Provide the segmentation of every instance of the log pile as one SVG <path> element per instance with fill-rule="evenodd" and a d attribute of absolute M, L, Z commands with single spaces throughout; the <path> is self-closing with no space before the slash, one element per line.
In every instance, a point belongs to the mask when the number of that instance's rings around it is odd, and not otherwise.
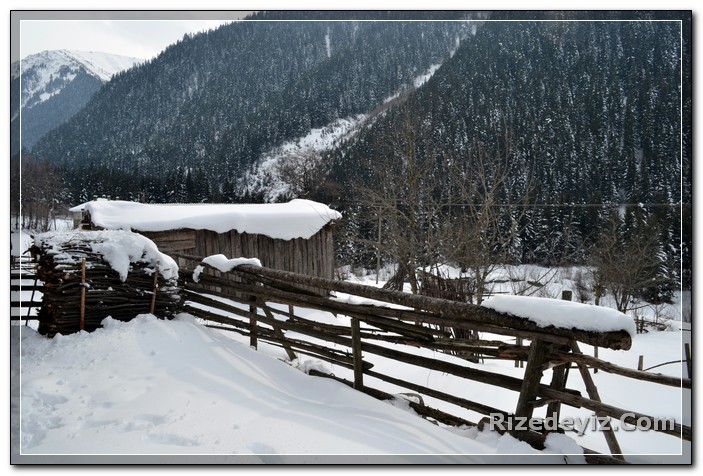
<path fill-rule="evenodd" d="M 59 247 L 43 248 L 35 246 L 30 250 L 37 259 L 37 276 L 44 284 L 42 305 L 38 313 L 39 333 L 52 337 L 57 334 L 70 334 L 83 330 L 89 332 L 101 327 L 101 322 L 107 317 L 122 321 L 129 321 L 140 314 L 151 313 L 161 318 L 172 318 L 181 306 L 176 279 L 165 280 L 155 265 L 147 260 L 130 263 L 129 272 L 124 280 L 102 255 L 91 250 L 90 242 L 77 240 L 75 238 Z"/>

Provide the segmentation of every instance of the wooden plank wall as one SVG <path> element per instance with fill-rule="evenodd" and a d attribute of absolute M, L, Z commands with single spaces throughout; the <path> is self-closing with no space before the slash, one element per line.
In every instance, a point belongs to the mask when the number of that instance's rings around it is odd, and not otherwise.
<path fill-rule="evenodd" d="M 334 279 L 334 249 L 332 232 L 333 226 L 329 224 L 309 239 L 300 238 L 289 240 L 274 239 L 264 235 L 241 233 L 233 230 L 225 233 L 217 233 L 213 231 L 184 229 L 160 232 L 142 232 L 143 235 L 153 240 L 163 253 L 178 253 L 203 257 L 219 254 L 223 254 L 228 258 L 258 258 L 264 267 L 294 272 L 311 276 Z"/>

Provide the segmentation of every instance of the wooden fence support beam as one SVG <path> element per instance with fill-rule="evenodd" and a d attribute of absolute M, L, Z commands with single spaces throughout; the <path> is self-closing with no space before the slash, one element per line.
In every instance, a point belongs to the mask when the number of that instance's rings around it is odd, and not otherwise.
<path fill-rule="evenodd" d="M 550 387 L 559 390 L 563 390 L 566 386 L 570 364 L 556 366 L 552 368 L 553 374 Z M 554 417 L 555 421 L 559 421 L 559 417 L 561 406 L 561 402 L 557 400 L 550 402 L 547 407 L 547 417 Z"/>
<path fill-rule="evenodd" d="M 351 317 L 351 327 L 352 347 L 354 366 L 354 389 L 361 390 L 363 389 L 363 364 L 361 340 L 360 324 L 358 319 Z"/>
<path fill-rule="evenodd" d="M 692 379 L 692 361 L 690 345 L 689 343 L 685 343 L 684 345 L 685 357 L 687 369 L 688 379 Z"/>
<path fill-rule="evenodd" d="M 269 308 L 263 300 L 259 299 L 258 302 L 260 306 L 268 318 L 274 322 L 276 322 L 276 320 Z M 296 360 L 297 356 L 290 346 L 284 343 L 283 342 L 283 347 L 291 361 Z M 285 337 L 283 332 L 280 327 L 275 324 L 271 324 L 273 328 L 275 334 L 285 342 Z"/>
<path fill-rule="evenodd" d="M 85 324 L 85 311 L 86 289 L 86 260 L 87 259 L 83 258 L 81 268 L 81 284 L 80 307 L 80 313 L 79 330 L 84 330 Z"/>
<path fill-rule="evenodd" d="M 557 390 L 561 390 L 565 388 L 568 377 L 568 373 L 570 364 L 554 366 L 551 372 L 553 372 L 552 379 L 550 383 L 550 388 L 553 388 Z M 561 406 L 561 402 L 558 400 L 553 400 L 548 403 L 546 415 L 549 418 L 554 418 L 554 421 L 560 421 L 559 417 Z M 562 290 L 562 300 L 568 301 L 572 301 L 572 291 L 568 290 Z M 569 350 L 569 346 L 563 346 L 565 350 Z"/>
<path fill-rule="evenodd" d="M 155 269 L 153 282 L 152 287 L 152 296 L 150 304 L 150 308 L 149 313 L 153 314 L 155 310 L 156 297 L 158 290 L 158 275 L 159 271 L 158 264 Z"/>
<path fill-rule="evenodd" d="M 519 397 L 515 412 L 515 417 L 524 417 L 529 420 L 532 416 L 534 408 L 534 403 L 537 398 L 538 390 L 544 369 L 545 360 L 551 345 L 535 339 L 531 343 L 526 366 Z M 518 431 L 513 435 L 519 439 L 522 432 Z"/>
<path fill-rule="evenodd" d="M 637 370 L 619 366 L 605 361 L 600 360 L 585 354 L 569 353 L 561 351 L 555 351 L 548 358 L 553 362 L 569 362 L 580 363 L 590 368 L 603 370 L 609 373 L 615 374 L 642 381 L 646 381 L 674 387 L 692 388 L 692 383 L 690 379 L 685 379 L 673 377 L 665 375 L 646 372 L 647 369 Z"/>
<path fill-rule="evenodd" d="M 257 308 L 256 304 L 257 298 L 255 295 L 251 295 L 248 297 L 249 305 L 249 318 L 250 346 L 256 349 L 258 348 L 257 333 Z"/>
<path fill-rule="evenodd" d="M 597 413 L 595 414 L 599 417 L 598 422 L 604 434 L 606 441 L 611 452 L 614 457 L 624 460 L 621 449 L 610 423 L 609 417 L 605 426 L 601 425 L 600 417 L 606 417 L 605 415 Z M 601 402 L 598 390 L 585 364 L 579 363 L 578 368 L 584 382 L 590 398 L 595 401 Z M 571 346 L 574 353 L 580 354 L 581 352 L 576 341 L 572 341 Z"/>

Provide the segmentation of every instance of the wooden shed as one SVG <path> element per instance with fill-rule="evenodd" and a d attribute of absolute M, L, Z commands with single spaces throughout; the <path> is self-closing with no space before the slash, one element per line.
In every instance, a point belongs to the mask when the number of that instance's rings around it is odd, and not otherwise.
<path fill-rule="evenodd" d="M 220 254 L 230 258 L 256 258 L 266 267 L 332 279 L 334 275 L 334 250 L 332 230 L 334 221 L 341 218 L 341 214 L 320 203 L 307 200 L 296 199 L 286 203 L 268 204 L 145 204 L 133 202 L 100 200 L 89 202 L 74 208 L 82 210 L 83 217 L 81 227 L 91 229 L 124 229 L 140 233 L 154 241 L 160 251 L 176 258 L 180 267 L 192 269 L 193 260 Z"/>

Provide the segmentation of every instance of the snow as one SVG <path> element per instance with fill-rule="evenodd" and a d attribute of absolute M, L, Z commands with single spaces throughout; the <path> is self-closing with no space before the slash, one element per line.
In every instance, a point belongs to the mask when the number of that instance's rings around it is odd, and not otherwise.
<path fill-rule="evenodd" d="M 228 272 L 240 265 L 249 265 L 261 267 L 262 266 L 260 260 L 253 258 L 241 258 L 229 259 L 225 256 L 221 254 L 209 256 L 203 259 L 202 262 L 209 265 L 222 272 Z M 202 266 L 197 266 L 194 271 L 193 280 L 197 283 L 199 280 L 199 276 L 204 269 Z"/>
<path fill-rule="evenodd" d="M 265 204 L 147 204 L 117 200 L 113 201 L 103 200 L 91 201 L 70 210 L 75 211 L 82 209 L 90 213 L 91 219 L 95 225 L 108 229 L 120 229 L 153 232 L 180 229 L 210 230 L 219 233 L 235 230 L 240 233 L 259 234 L 276 239 L 289 240 L 299 238 L 307 239 L 314 235 L 328 223 L 341 218 L 341 214 L 320 203 L 302 199 L 296 199 L 287 203 Z"/>
<path fill-rule="evenodd" d="M 541 452 L 507 435 L 484 429 L 436 425 L 416 415 L 408 406 L 407 390 L 367 376 L 364 383 L 397 396 L 394 401 L 379 401 L 335 381 L 307 375 L 311 368 L 351 380 L 353 371 L 303 355 L 289 362 L 283 349 L 261 342 L 255 351 L 246 336 L 204 326 L 203 322 L 184 312 L 168 322 L 146 313 L 124 323 L 107 317 L 99 330 L 49 338 L 39 335 L 32 325 L 11 325 L 11 411 L 19 417 L 12 422 L 11 433 L 20 437 L 12 452 L 23 457 L 61 456 L 63 462 L 85 455 L 161 455 L 162 459 L 187 455 L 202 456 L 206 462 L 245 462 L 262 463 L 338 462 L 342 456 L 353 462 L 379 462 L 373 457 L 391 457 L 395 463 L 583 463 L 580 446 L 608 453 L 602 432 L 587 429 L 583 434 L 551 434 Z M 650 415 L 676 418 L 676 422 L 691 425 L 691 392 L 600 372 L 592 374 L 604 402 Z M 414 367 L 375 355 L 365 355 L 375 371 L 503 409 L 515 409 L 517 393 L 442 373 Z M 600 349 L 600 358 L 625 367 L 636 368 L 639 355 L 645 355 L 645 367 L 681 358 L 682 341 L 691 337 L 674 324 L 667 330 L 634 335 L 630 352 Z M 690 454 L 691 445 L 665 434 L 621 431 L 616 434 L 629 462 L 660 463 L 669 455 Z M 511 361 L 468 362 L 455 356 L 420 348 L 402 348 L 405 352 L 520 378 L 525 369 L 515 367 Z M 116 256 L 136 256 L 131 232 L 79 232 L 121 236 L 105 245 L 102 252 Z M 327 324 L 350 325 L 350 317 L 296 307 L 296 315 Z M 425 404 L 476 422 L 481 415 L 426 396 Z M 257 264 L 254 258 L 229 259 L 221 255 L 206 258 L 211 265 L 225 269 L 242 263 Z M 589 422 L 593 415 L 588 410 L 562 407 L 563 416 Z M 657 372 L 676 377 L 683 376 L 684 366 L 678 363 L 657 368 Z M 586 394 L 582 380 L 571 377 L 568 386 Z M 26 247 L 26 235 L 12 233 L 13 243 Z M 356 281 L 372 285 L 376 277 L 370 274 Z M 591 355 L 595 349 L 585 344 L 581 351 Z M 548 384 L 552 374 L 546 370 L 542 383 Z M 502 338 L 484 332 L 484 339 Z M 337 299 L 351 303 L 352 299 L 339 295 Z M 304 338 L 292 331 L 291 337 Z"/>
<path fill-rule="evenodd" d="M 106 53 L 62 50 L 51 50 L 28 56 L 21 60 L 19 67 L 12 69 L 13 73 L 22 74 L 22 94 L 21 107 L 33 106 L 30 101 L 42 102 L 59 93 L 60 89 L 46 90 L 50 87 L 56 88 L 50 84 L 61 77 L 63 68 L 68 68 L 69 72 L 65 79 L 70 82 L 75 77 L 75 73 L 82 67 L 90 74 L 105 82 L 118 72 L 128 69 L 143 60 L 138 58 L 120 56 Z M 30 70 L 34 73 L 31 77 L 27 75 Z"/>
<path fill-rule="evenodd" d="M 287 195 L 290 191 L 290 185 L 283 180 L 278 172 L 278 168 L 282 162 L 297 154 L 304 155 L 321 152 L 332 148 L 354 133 L 366 119 L 364 114 L 351 117 L 338 119 L 325 127 L 312 129 L 306 135 L 284 143 L 263 155 L 246 175 L 240 179 L 239 185 L 242 189 L 252 193 L 264 192 L 266 202 L 273 202 Z"/>
<path fill-rule="evenodd" d="M 166 322 L 146 313 L 126 323 L 106 317 L 102 329 L 46 339 L 27 326 L 13 327 L 12 331 L 21 335 L 21 450 L 24 455 L 90 454 L 235 455 L 466 455 L 469 462 L 487 462 L 483 455 L 511 454 L 525 445 L 508 436 L 479 437 L 479 432 L 466 430 L 447 431 L 392 404 L 384 403 L 332 380 L 308 376 L 302 371 L 207 328 L 185 314 Z M 561 463 L 564 457 L 543 454 L 544 462 Z M 550 445 L 551 452 L 562 453 L 557 445 Z M 530 448 L 529 454 L 540 453 Z"/>
<path fill-rule="evenodd" d="M 527 319 L 541 327 L 553 326 L 557 328 L 568 329 L 578 329 L 586 331 L 603 332 L 615 332 L 623 330 L 629 333 L 632 338 L 637 334 L 634 319 L 614 309 L 562 300 L 527 296 L 503 295 L 496 295 L 485 300 L 481 306 L 506 314 Z"/>
<path fill-rule="evenodd" d="M 284 143 L 261 156 L 251 169 L 239 182 L 239 187 L 251 193 L 263 193 L 267 202 L 273 202 L 290 193 L 290 184 L 286 183 L 280 176 L 277 169 L 281 163 L 292 155 L 299 154 L 303 155 L 328 150 L 354 134 L 368 121 L 374 118 L 362 114 L 351 117 L 338 119 L 324 127 L 313 129 L 306 135 Z M 412 87 L 416 89 L 425 84 L 440 67 L 441 63 L 431 65 L 425 72 L 420 74 L 412 80 Z M 384 100 L 382 104 L 387 104 L 401 96 L 408 86 L 403 86 L 394 94 Z M 325 39 L 328 58 L 331 54 L 331 42 L 328 30 Z M 460 43 L 459 37 L 457 42 L 449 52 L 449 57 L 453 56 Z"/>
<path fill-rule="evenodd" d="M 129 57 L 99 52 L 87 51 L 72 51 L 68 53 L 75 59 L 83 64 L 89 72 L 98 77 L 104 82 L 108 81 L 117 73 L 130 68 L 145 59 L 141 58 Z"/>
<path fill-rule="evenodd" d="M 38 234 L 35 238 L 35 243 L 40 247 L 49 250 L 49 254 L 55 254 L 54 260 L 71 260 L 71 257 L 65 254 L 62 248 L 65 243 L 82 241 L 89 243 L 92 251 L 102 256 L 105 261 L 119 274 L 122 281 L 126 281 L 131 263 L 145 262 L 158 268 L 160 274 L 167 280 L 178 278 L 178 267 L 176 263 L 171 257 L 160 252 L 154 242 L 139 234 L 121 230 L 115 231 L 73 231 L 53 232 Z"/>

